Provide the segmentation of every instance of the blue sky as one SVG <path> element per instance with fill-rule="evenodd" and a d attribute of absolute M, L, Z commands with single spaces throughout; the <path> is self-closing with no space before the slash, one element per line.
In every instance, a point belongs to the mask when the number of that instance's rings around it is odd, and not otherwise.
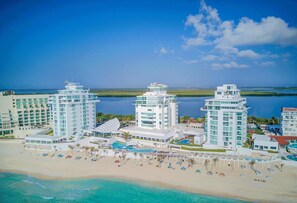
<path fill-rule="evenodd" d="M 0 1 L 0 88 L 61 88 L 66 80 L 79 82 L 88 87 L 108 88 L 131 87 L 144 87 L 149 83 L 155 81 L 165 83 L 172 87 L 212 87 L 225 83 L 236 83 L 240 86 L 297 86 L 297 15 L 294 9 L 297 8 L 297 1 L 293 0 L 262 0 L 242 1 L 234 0 L 222 1 L 218 0 L 194 1 L 190 0 L 180 1 L 169 0 L 167 1 L 10 1 Z"/>

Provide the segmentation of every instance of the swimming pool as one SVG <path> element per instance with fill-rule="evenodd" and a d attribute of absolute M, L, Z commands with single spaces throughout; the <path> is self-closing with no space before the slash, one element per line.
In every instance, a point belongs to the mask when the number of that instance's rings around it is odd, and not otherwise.
<path fill-rule="evenodd" d="M 289 143 L 288 148 L 292 148 L 297 149 L 297 143 L 293 143 L 295 144 L 290 144 Z"/>
<path fill-rule="evenodd" d="M 129 149 L 127 150 L 131 152 L 144 153 L 148 153 L 157 152 L 155 151 L 157 150 L 148 148 L 146 149 Z"/>
<path fill-rule="evenodd" d="M 147 148 L 143 149 L 137 148 L 139 149 L 135 148 L 134 148 L 130 146 L 126 146 L 126 144 L 121 142 L 117 142 L 119 141 L 115 142 L 112 145 L 112 147 L 113 149 L 122 150 L 126 149 L 127 150 L 130 152 L 143 153 L 149 153 L 156 152 L 156 150 L 155 149 Z"/>
<path fill-rule="evenodd" d="M 175 144 L 184 145 L 192 143 L 191 142 L 191 140 L 189 139 L 184 139 L 179 141 Z"/>
<path fill-rule="evenodd" d="M 297 161 L 297 155 L 288 155 L 287 158 L 294 161 Z"/>
<path fill-rule="evenodd" d="M 115 149 L 127 149 L 127 146 L 124 144 L 126 143 L 118 142 L 119 141 L 115 142 L 112 144 L 112 148 Z"/>

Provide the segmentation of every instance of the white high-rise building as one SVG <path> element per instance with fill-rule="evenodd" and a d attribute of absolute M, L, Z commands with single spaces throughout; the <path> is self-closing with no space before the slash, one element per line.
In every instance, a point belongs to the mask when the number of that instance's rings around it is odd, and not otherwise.
<path fill-rule="evenodd" d="M 297 136 L 297 108 L 291 108 L 286 107 L 282 108 L 282 114 L 281 112 L 282 119 L 281 123 L 282 127 L 282 134 L 285 136 Z"/>
<path fill-rule="evenodd" d="M 176 101 L 176 96 L 174 95 L 167 94 L 167 86 L 163 84 L 151 83 L 148 87 L 149 91 L 140 96 L 138 95 L 135 103 L 136 117 L 136 125 L 141 128 L 151 129 L 164 130 L 176 125 L 178 122 L 178 105 Z"/>
<path fill-rule="evenodd" d="M 240 91 L 235 84 L 225 84 L 222 86 L 218 86 L 215 92 L 215 97 L 211 99 L 207 99 L 205 102 L 205 106 L 200 110 L 205 111 L 206 122 L 205 120 L 205 126 L 206 146 L 210 146 L 222 148 L 235 149 L 242 146 L 246 140 L 247 128 L 247 115 L 246 98 L 241 97 Z"/>
<path fill-rule="evenodd" d="M 78 83 L 65 82 L 65 90 L 59 90 L 57 94 L 53 95 L 50 99 L 50 104 L 52 105 L 53 117 L 54 136 L 65 136 L 69 139 L 77 139 L 83 135 L 84 130 L 88 130 L 92 129 L 96 127 L 96 102 L 99 102 L 95 94 L 89 93 L 90 89 L 84 89 L 83 86 Z"/>

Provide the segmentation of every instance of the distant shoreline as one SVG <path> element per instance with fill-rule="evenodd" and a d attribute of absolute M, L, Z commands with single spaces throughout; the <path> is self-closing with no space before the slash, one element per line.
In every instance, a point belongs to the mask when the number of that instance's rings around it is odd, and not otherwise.
<path fill-rule="evenodd" d="M 241 92 L 241 96 L 254 96 L 269 97 L 273 96 L 277 97 L 288 96 L 297 96 L 297 90 L 294 88 L 272 88 L 268 90 L 263 88 L 261 89 L 255 90 L 255 88 L 251 88 L 247 89 L 243 89 Z M 93 88 L 95 89 L 91 89 L 91 93 L 95 93 L 100 97 L 135 97 L 141 95 L 147 91 L 146 89 L 138 88 L 133 89 L 129 88 L 117 89 L 116 88 L 112 89 L 97 89 Z M 168 89 L 168 93 L 175 95 L 178 97 L 210 97 L 214 96 L 215 89 L 185 89 L 174 88 Z M 15 91 L 17 95 L 32 94 L 54 94 L 59 91 L 56 89 L 12 89 L 12 91 Z M 287 91 L 289 90 L 295 90 L 291 92 L 278 92 L 281 90 Z M 5 89 L 0 91 L 6 91 Z"/>
<path fill-rule="evenodd" d="M 120 90 L 122 91 L 116 90 L 91 90 L 92 93 L 96 93 L 98 97 L 135 97 L 143 94 L 145 91 L 125 90 Z M 171 94 L 175 95 L 178 97 L 210 97 L 214 96 L 214 90 L 168 90 L 168 93 Z M 275 96 L 279 97 L 284 96 L 297 96 L 297 93 L 282 93 L 274 92 L 254 91 L 241 91 L 241 95 L 244 96 L 266 96 L 268 97 Z"/>

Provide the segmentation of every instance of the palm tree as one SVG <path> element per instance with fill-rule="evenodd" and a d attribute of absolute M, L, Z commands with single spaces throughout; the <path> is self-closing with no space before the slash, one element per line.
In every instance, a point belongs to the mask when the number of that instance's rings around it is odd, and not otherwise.
<path fill-rule="evenodd" d="M 192 158 L 188 160 L 189 166 L 191 167 L 195 164 L 195 160 Z"/>
<path fill-rule="evenodd" d="M 281 164 L 280 166 L 282 166 L 280 168 L 282 173 L 283 167 L 285 164 Z"/>
<path fill-rule="evenodd" d="M 254 165 L 256 164 L 255 160 L 252 159 L 249 163 L 250 166 L 253 171 L 254 171 Z"/>
<path fill-rule="evenodd" d="M 206 169 L 207 172 L 208 170 L 209 160 L 207 159 L 205 159 L 204 164 L 204 165 Z"/>
<path fill-rule="evenodd" d="M 160 156 L 159 157 L 158 155 L 157 160 L 159 164 L 158 164 L 161 168 L 161 164 L 162 160 Z"/>
<path fill-rule="evenodd" d="M 124 132 L 123 134 L 123 138 L 126 140 L 130 139 L 131 135 L 129 132 Z"/>
<path fill-rule="evenodd" d="M 215 167 L 216 167 L 216 163 L 217 163 L 219 159 L 216 157 L 215 157 L 212 159 L 213 163 L 212 168 Z"/>
<path fill-rule="evenodd" d="M 73 154 L 73 149 L 75 148 L 71 145 L 68 145 L 68 149 L 71 150 L 71 154 Z"/>

